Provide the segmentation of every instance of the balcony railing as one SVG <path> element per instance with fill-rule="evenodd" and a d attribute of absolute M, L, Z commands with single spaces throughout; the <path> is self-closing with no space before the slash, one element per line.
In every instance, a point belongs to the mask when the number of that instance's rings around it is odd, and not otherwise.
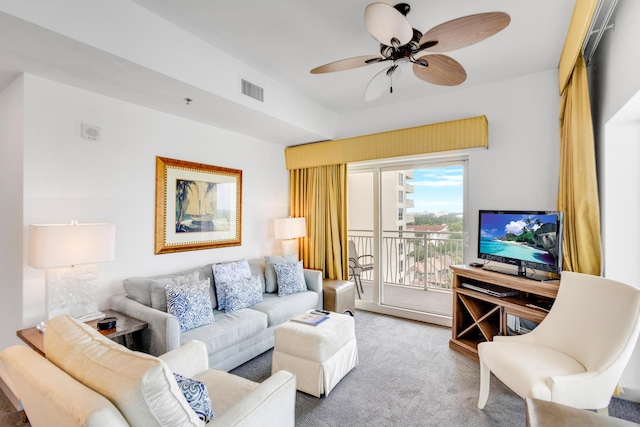
<path fill-rule="evenodd" d="M 402 231 L 394 230 L 392 231 L 383 231 L 383 238 L 382 247 L 383 261 L 381 268 L 384 283 L 428 290 L 451 290 L 452 279 L 450 265 L 460 264 L 463 260 L 463 232 L 444 232 Z M 369 230 L 349 230 L 349 239 L 354 241 L 359 256 L 373 254 L 373 232 Z M 362 280 L 373 280 L 373 271 L 367 271 L 362 274 Z"/>

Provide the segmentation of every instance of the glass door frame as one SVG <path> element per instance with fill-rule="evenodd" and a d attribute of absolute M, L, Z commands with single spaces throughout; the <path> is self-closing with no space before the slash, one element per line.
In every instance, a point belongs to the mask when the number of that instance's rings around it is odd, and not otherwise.
<path fill-rule="evenodd" d="M 375 260 L 382 260 L 382 241 L 383 237 L 381 212 L 382 192 L 382 173 L 387 171 L 437 167 L 454 164 L 463 166 L 463 226 L 464 236 L 463 253 L 464 263 L 468 262 L 470 256 L 469 253 L 468 176 L 469 155 L 465 154 L 454 155 L 409 157 L 370 162 L 353 163 L 348 165 L 348 173 L 372 173 L 373 185 L 373 254 Z M 373 277 L 373 292 L 372 301 L 357 299 L 355 305 L 357 309 L 375 312 L 450 327 L 452 323 L 452 316 L 428 313 L 383 304 L 383 298 L 382 268 L 380 262 L 374 262 Z"/>

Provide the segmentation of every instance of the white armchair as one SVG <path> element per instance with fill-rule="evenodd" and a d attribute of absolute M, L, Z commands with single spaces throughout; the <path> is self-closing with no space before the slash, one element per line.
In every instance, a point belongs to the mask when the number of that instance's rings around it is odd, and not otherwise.
<path fill-rule="evenodd" d="M 581 409 L 597 409 L 601 412 L 606 412 L 612 395 L 635 347 L 640 329 L 640 289 L 633 286 L 596 276 L 563 271 L 557 298 L 547 317 L 530 333 L 517 336 L 496 336 L 492 341 L 479 344 L 478 349 L 480 364 L 480 389 L 478 407 L 483 409 L 488 399 L 491 372 L 506 385 L 524 399 L 528 397 L 559 403 Z"/>
<path fill-rule="evenodd" d="M 49 320 L 44 338 L 45 358 L 28 348 L 16 345 L 0 351 L 0 361 L 6 367 L 32 426 L 99 427 L 204 426 L 185 398 L 174 377 L 173 372 L 205 383 L 215 416 L 206 426 L 278 427 L 295 425 L 296 378 L 291 372 L 279 371 L 259 384 L 220 370 L 208 368 L 208 353 L 205 343 L 193 340 L 177 349 L 157 357 L 132 351 L 106 338 L 88 326 L 66 315 Z"/>

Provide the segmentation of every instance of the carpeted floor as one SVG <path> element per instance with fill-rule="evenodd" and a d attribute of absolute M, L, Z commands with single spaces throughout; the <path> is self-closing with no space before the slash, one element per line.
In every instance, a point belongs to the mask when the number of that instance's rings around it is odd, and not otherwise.
<path fill-rule="evenodd" d="M 324 426 L 329 427 L 350 426 L 525 426 L 525 402 L 493 376 L 489 400 L 483 411 L 477 408 L 479 381 L 478 363 L 448 348 L 451 329 L 362 311 L 355 315 L 360 364 L 345 377 L 327 397 L 319 399 L 301 392 L 297 392 L 296 409 L 296 425 L 301 426 Z M 262 381 L 270 375 L 272 350 L 235 369 L 232 373 L 256 381 Z M 609 409 L 610 415 L 640 423 L 640 404 L 613 398 Z"/>
<path fill-rule="evenodd" d="M 345 377 L 328 396 L 320 399 L 297 391 L 296 404 L 296 425 L 301 426 L 326 427 L 351 426 L 443 426 L 501 426 L 516 427 L 525 425 L 525 402 L 493 377 L 489 400 L 484 410 L 477 409 L 479 381 L 478 363 L 448 348 L 448 341 L 451 335 L 450 329 L 362 311 L 358 311 L 355 318 L 360 364 Z M 230 372 L 258 382 L 270 376 L 272 351 L 268 351 Z M 609 407 L 610 415 L 640 423 L 640 404 L 614 398 Z M 22 422 L 22 415 L 14 410 L 6 397 L 0 391 L 0 426 L 30 426 Z"/>

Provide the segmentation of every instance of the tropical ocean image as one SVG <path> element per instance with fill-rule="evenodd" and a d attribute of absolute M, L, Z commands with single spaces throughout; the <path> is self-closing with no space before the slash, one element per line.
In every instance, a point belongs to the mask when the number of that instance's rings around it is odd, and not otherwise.
<path fill-rule="evenodd" d="M 556 215 L 530 215 L 499 213 L 494 214 L 484 213 L 481 219 L 480 252 L 488 254 L 552 265 L 556 264 L 557 251 L 556 244 Z"/>

